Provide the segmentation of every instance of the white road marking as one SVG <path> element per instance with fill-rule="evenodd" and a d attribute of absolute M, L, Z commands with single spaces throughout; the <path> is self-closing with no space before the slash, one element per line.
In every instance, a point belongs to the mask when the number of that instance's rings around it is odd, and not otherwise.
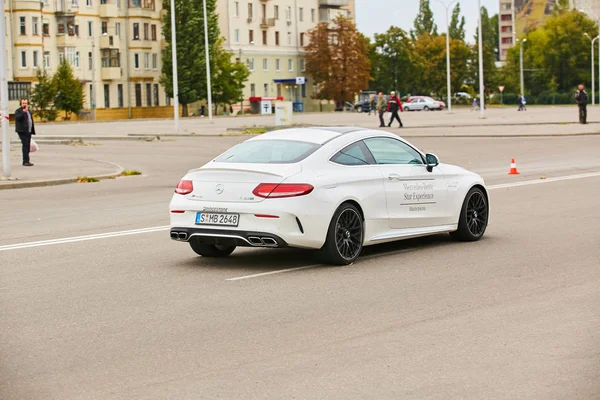
<path fill-rule="evenodd" d="M 52 245 L 85 241 L 103 239 L 124 236 L 141 234 L 157 232 L 169 230 L 170 226 L 157 226 L 159 227 L 154 227 L 131 230 L 89 235 L 56 239 L 33 242 L 0 246 L 0 252 L 5 251 L 35 247 L 47 246 Z"/>
<path fill-rule="evenodd" d="M 81 236 L 56 239 L 0 246 L 0 252 L 28 248 L 45 246 L 62 244 L 118 237 L 123 236 L 143 234 L 170 230 L 168 226 L 151 227 L 131 230 Z M 549 183 L 563 181 L 589 178 L 596 177 L 600 177 L 600 172 L 594 172 L 581 174 L 565 176 L 516 182 L 504 184 L 492 185 L 486 187 L 491 190 Z"/>

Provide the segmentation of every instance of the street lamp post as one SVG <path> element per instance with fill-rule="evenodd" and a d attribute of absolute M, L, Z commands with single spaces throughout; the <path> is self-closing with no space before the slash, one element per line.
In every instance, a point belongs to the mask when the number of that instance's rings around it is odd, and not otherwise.
<path fill-rule="evenodd" d="M 91 98 L 92 120 L 96 121 L 96 89 L 95 72 L 96 68 L 95 63 L 95 43 L 96 39 L 100 38 L 107 35 L 106 31 L 101 36 L 93 37 L 91 38 L 92 42 L 92 67 Z"/>
<path fill-rule="evenodd" d="M 483 67 L 483 50 L 482 39 L 483 41 L 482 32 L 482 19 L 481 0 L 478 0 L 478 13 L 479 25 L 478 30 L 478 34 L 479 66 L 479 76 L 480 98 L 480 118 L 484 118 L 484 110 L 485 106 L 484 91 L 483 84 L 484 86 Z"/>
<path fill-rule="evenodd" d="M 175 12 L 175 0 L 170 0 L 171 17 L 172 49 L 172 76 L 173 90 L 174 108 L 174 112 L 175 132 L 179 132 L 179 119 L 178 76 L 177 62 L 176 41 L 176 35 Z"/>
<path fill-rule="evenodd" d="M 594 13 L 590 13 L 586 12 L 587 11 L 583 9 L 579 9 L 579 11 L 585 14 L 589 14 L 591 15 L 597 20 L 599 28 L 599 34 L 600 32 L 600 17 Z M 600 41 L 599 39 L 598 46 L 598 69 L 599 73 L 598 74 L 600 79 Z M 595 98 L 595 94 L 592 90 L 592 96 L 593 102 Z M 592 60 L 594 58 L 593 54 L 592 56 Z"/>
<path fill-rule="evenodd" d="M 5 6 L 5 0 L 0 0 L 0 11 L 2 16 L 0 19 L 0 96 L 1 102 L 0 109 L 1 113 L 0 118 L 1 118 L 2 136 L 3 179 L 9 179 L 11 175 L 10 154 L 10 139 L 8 130 L 9 126 L 8 95 L 7 70 L 6 47 L 5 39 L 6 35 L 6 30 L 4 14 Z"/>
<path fill-rule="evenodd" d="M 207 11 L 206 0 L 203 0 L 204 25 L 205 41 L 206 64 L 207 72 L 207 89 L 208 109 L 209 121 L 212 121 L 212 108 L 211 79 L 209 49 L 208 30 L 207 15 Z"/>
<path fill-rule="evenodd" d="M 522 96 L 525 96 L 524 87 L 524 76 L 523 57 L 523 44 L 528 40 L 526 39 L 521 39 L 523 40 L 516 39 L 519 43 L 520 47 L 520 91 Z"/>
<path fill-rule="evenodd" d="M 594 60 L 594 42 L 600 38 L 600 36 L 596 36 L 598 37 L 592 39 L 587 33 L 583 34 L 590 39 L 591 45 L 591 79 L 592 101 L 592 105 L 595 105 L 595 79 Z"/>
<path fill-rule="evenodd" d="M 449 10 L 452 5 L 459 0 L 454 0 L 447 5 L 441 0 L 436 0 L 440 3 L 446 8 L 446 46 L 447 80 L 447 93 L 448 109 L 448 113 L 452 113 L 451 94 L 451 87 L 450 64 L 450 43 L 449 20 Z"/>

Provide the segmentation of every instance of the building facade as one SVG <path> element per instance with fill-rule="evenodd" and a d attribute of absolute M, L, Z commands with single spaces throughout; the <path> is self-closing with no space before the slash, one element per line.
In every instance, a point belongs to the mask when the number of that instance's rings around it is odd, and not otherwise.
<path fill-rule="evenodd" d="M 340 14 L 354 18 L 354 0 L 224 0 L 217 3 L 221 34 L 225 39 L 225 48 L 232 52 L 237 62 L 247 63 L 251 73 L 244 90 L 244 104 L 236 106 L 251 109 L 252 104 L 264 99 L 291 101 L 300 105 L 303 110 L 313 111 L 319 108 L 319 102 L 311 98 L 317 90 L 310 77 L 305 76 L 305 47 L 308 43 L 308 32 L 321 22 L 330 22 Z"/>
<path fill-rule="evenodd" d="M 163 106 L 169 101 L 159 83 L 161 68 L 161 50 L 164 44 L 161 35 L 162 0 L 8 0 L 5 12 L 7 31 L 9 98 L 11 110 L 18 107 L 18 99 L 29 96 L 29 91 L 36 81 L 36 72 L 39 68 L 53 75 L 62 60 L 66 60 L 73 68 L 74 75 L 85 84 L 85 108 L 110 109 L 114 108 L 127 109 L 135 108 Z"/>

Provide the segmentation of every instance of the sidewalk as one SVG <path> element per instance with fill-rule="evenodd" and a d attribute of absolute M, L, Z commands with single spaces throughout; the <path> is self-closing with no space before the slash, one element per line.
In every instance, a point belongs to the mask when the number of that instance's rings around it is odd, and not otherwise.
<path fill-rule="evenodd" d="M 20 151 L 13 148 L 11 156 L 11 177 L 8 181 L 2 179 L 3 174 L 1 162 L 0 165 L 0 190 L 33 187 L 50 186 L 76 182 L 78 177 L 86 177 L 95 178 L 99 180 L 112 178 L 120 175 L 123 170 L 119 165 L 113 163 L 89 159 L 64 157 L 58 156 L 55 154 L 46 154 L 42 151 L 31 154 L 31 161 L 35 165 L 32 167 L 23 167 Z"/>

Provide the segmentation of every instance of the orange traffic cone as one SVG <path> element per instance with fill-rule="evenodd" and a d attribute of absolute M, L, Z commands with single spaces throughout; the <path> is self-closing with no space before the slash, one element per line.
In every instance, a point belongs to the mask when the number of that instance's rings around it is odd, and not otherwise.
<path fill-rule="evenodd" d="M 517 169 L 515 160 L 514 157 L 511 161 L 509 175 L 515 175 L 519 174 L 518 170 Z"/>

